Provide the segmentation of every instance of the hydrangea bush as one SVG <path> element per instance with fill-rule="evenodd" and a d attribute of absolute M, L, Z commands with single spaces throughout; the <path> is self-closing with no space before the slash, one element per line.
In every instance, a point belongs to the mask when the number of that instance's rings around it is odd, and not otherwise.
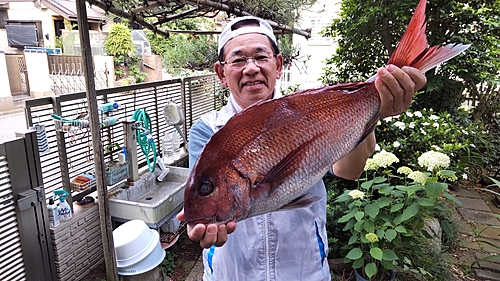
<path fill-rule="evenodd" d="M 380 121 L 376 129 L 377 141 L 381 149 L 393 152 L 396 157 L 401 161 L 395 166 L 410 166 L 416 163 L 417 158 L 422 152 L 431 150 L 444 153 L 449 156 L 451 165 L 457 173 L 465 177 L 467 173 L 472 173 L 477 168 L 482 168 L 486 156 L 485 152 L 490 142 L 488 135 L 483 132 L 483 123 L 472 123 L 468 118 L 468 114 L 465 108 L 461 108 L 457 114 L 443 113 L 438 114 L 431 110 L 414 111 L 408 110 L 399 116 L 389 117 Z"/>
<path fill-rule="evenodd" d="M 389 270 L 394 269 L 396 264 L 402 266 L 404 262 L 401 252 L 417 254 L 422 251 L 419 244 L 415 239 L 417 232 L 421 232 L 424 225 L 424 220 L 432 213 L 447 212 L 439 206 L 443 198 L 459 204 L 457 200 L 447 192 L 448 183 L 457 179 L 454 171 L 446 170 L 450 164 L 450 158 L 444 153 L 433 151 L 429 151 L 419 156 L 416 160 L 418 164 L 393 168 L 393 164 L 399 163 L 400 159 L 394 154 L 383 150 L 375 154 L 367 162 L 365 169 L 366 178 L 360 179 L 358 189 L 347 190 L 335 200 L 340 203 L 349 203 L 345 215 L 337 221 L 343 225 L 343 230 L 351 233 L 350 239 L 343 248 L 346 262 L 353 262 L 353 267 L 368 280 L 382 280 Z M 390 180 L 397 177 L 397 181 Z"/>

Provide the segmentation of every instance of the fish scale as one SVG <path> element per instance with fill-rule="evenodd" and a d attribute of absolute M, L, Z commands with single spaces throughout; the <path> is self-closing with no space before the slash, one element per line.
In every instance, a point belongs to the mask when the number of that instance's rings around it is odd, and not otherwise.
<path fill-rule="evenodd" d="M 373 129 L 379 117 L 380 98 L 374 84 L 376 76 L 368 81 L 336 85 L 303 91 L 279 98 L 259 102 L 237 113 L 218 131 L 213 135 L 202 151 L 194 164 L 185 187 L 184 202 L 184 215 L 189 225 L 214 223 L 219 224 L 231 221 L 239 221 L 252 216 L 277 210 L 303 207 L 311 204 L 314 198 L 307 194 L 308 190 L 322 178 L 331 165 L 352 151 Z M 421 0 L 400 43 L 388 62 L 399 67 L 410 66 L 424 72 L 452 58 L 467 49 L 471 45 L 453 44 L 429 47 L 425 34 L 425 0 Z"/>

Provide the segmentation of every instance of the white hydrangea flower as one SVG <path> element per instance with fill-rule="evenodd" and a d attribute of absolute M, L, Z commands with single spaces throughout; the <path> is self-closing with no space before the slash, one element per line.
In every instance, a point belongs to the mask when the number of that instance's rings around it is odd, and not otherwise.
<path fill-rule="evenodd" d="M 423 135 L 427 135 L 427 132 L 421 128 L 420 130 Z"/>
<path fill-rule="evenodd" d="M 440 151 L 442 149 L 440 147 L 436 145 L 433 145 L 430 147 L 437 151 Z"/>
<path fill-rule="evenodd" d="M 411 129 L 415 128 L 415 124 L 416 123 L 412 122 L 409 124 L 409 128 Z"/>
<path fill-rule="evenodd" d="M 439 117 L 433 114 L 429 116 L 429 119 L 434 120 L 434 121 L 439 119 Z"/>
<path fill-rule="evenodd" d="M 431 172 L 438 168 L 446 169 L 450 164 L 450 158 L 445 154 L 440 152 L 432 151 L 428 151 L 423 154 L 418 158 L 418 162 L 420 166 L 428 168 L 427 169 L 427 171 L 431 171 Z"/>
<path fill-rule="evenodd" d="M 359 190 L 353 190 L 348 193 L 349 197 L 350 196 L 354 199 L 363 199 L 363 198 L 365 194 L 365 193 Z"/>
<path fill-rule="evenodd" d="M 408 179 L 409 178 L 422 185 L 425 185 L 427 180 L 427 176 L 423 173 L 419 171 L 413 171 L 408 175 Z"/>
<path fill-rule="evenodd" d="M 398 168 L 397 173 L 401 174 L 408 175 L 412 172 L 411 168 L 405 166 L 401 166 L 403 167 Z"/>
<path fill-rule="evenodd" d="M 394 126 L 398 127 L 400 130 L 404 130 L 406 128 L 406 124 L 404 122 L 398 121 L 394 123 Z"/>
<path fill-rule="evenodd" d="M 396 148 L 401 146 L 401 144 L 397 141 L 396 140 L 393 144 L 394 147 Z"/>
<path fill-rule="evenodd" d="M 398 163 L 399 161 L 399 159 L 392 153 L 391 153 L 384 150 L 374 155 L 373 158 L 374 162 L 380 167 L 386 168 L 394 163 Z"/>
<path fill-rule="evenodd" d="M 468 179 L 468 176 L 465 172 L 463 175 L 462 173 L 462 178 L 466 180 Z"/>
<path fill-rule="evenodd" d="M 440 126 L 440 124 L 436 122 L 433 124 L 433 127 L 439 128 Z"/>
<path fill-rule="evenodd" d="M 411 118 L 412 116 L 413 118 L 413 113 L 409 111 L 406 111 L 406 115 Z"/>
<path fill-rule="evenodd" d="M 377 170 L 379 167 L 377 163 L 371 158 L 367 159 L 367 160 L 365 164 L 364 171 L 375 170 Z"/>
<path fill-rule="evenodd" d="M 423 116 L 421 112 L 420 111 L 416 111 L 415 113 L 414 111 L 414 115 L 420 118 Z"/>
<path fill-rule="evenodd" d="M 382 148 L 378 145 L 380 144 L 376 144 L 375 149 L 375 151 L 380 151 L 381 149 Z"/>
<path fill-rule="evenodd" d="M 428 122 L 423 122 L 422 124 L 423 126 L 427 126 L 431 124 Z"/>
<path fill-rule="evenodd" d="M 393 118 L 394 117 L 390 116 L 383 119 L 385 122 L 391 122 Z"/>

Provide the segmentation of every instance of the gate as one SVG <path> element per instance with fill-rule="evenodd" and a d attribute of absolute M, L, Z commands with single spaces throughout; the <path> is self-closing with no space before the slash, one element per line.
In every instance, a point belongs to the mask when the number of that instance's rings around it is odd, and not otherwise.
<path fill-rule="evenodd" d="M 30 93 L 29 83 L 28 76 L 25 59 L 23 54 L 5 54 L 9 80 L 10 84 L 11 92 L 14 95 L 29 95 Z"/>
<path fill-rule="evenodd" d="M 19 138 L 0 144 L 0 280 L 54 280 L 56 276 L 53 249 L 50 237 L 50 231 L 48 223 L 48 217 L 42 181 L 41 168 L 38 152 L 37 136 L 35 130 L 18 136 Z M 13 171 L 24 171 L 22 173 Z"/>

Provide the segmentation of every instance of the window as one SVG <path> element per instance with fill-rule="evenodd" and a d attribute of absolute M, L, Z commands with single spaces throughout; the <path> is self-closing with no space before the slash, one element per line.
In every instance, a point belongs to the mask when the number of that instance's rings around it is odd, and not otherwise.
<path fill-rule="evenodd" d="M 327 26 L 331 24 L 331 17 L 327 17 L 318 15 L 314 17 L 311 17 L 310 24 L 312 31 L 311 29 L 311 34 L 310 43 L 327 43 L 327 44 L 331 43 L 332 39 L 329 37 L 323 37 L 323 35 L 319 33 L 324 30 Z"/>

